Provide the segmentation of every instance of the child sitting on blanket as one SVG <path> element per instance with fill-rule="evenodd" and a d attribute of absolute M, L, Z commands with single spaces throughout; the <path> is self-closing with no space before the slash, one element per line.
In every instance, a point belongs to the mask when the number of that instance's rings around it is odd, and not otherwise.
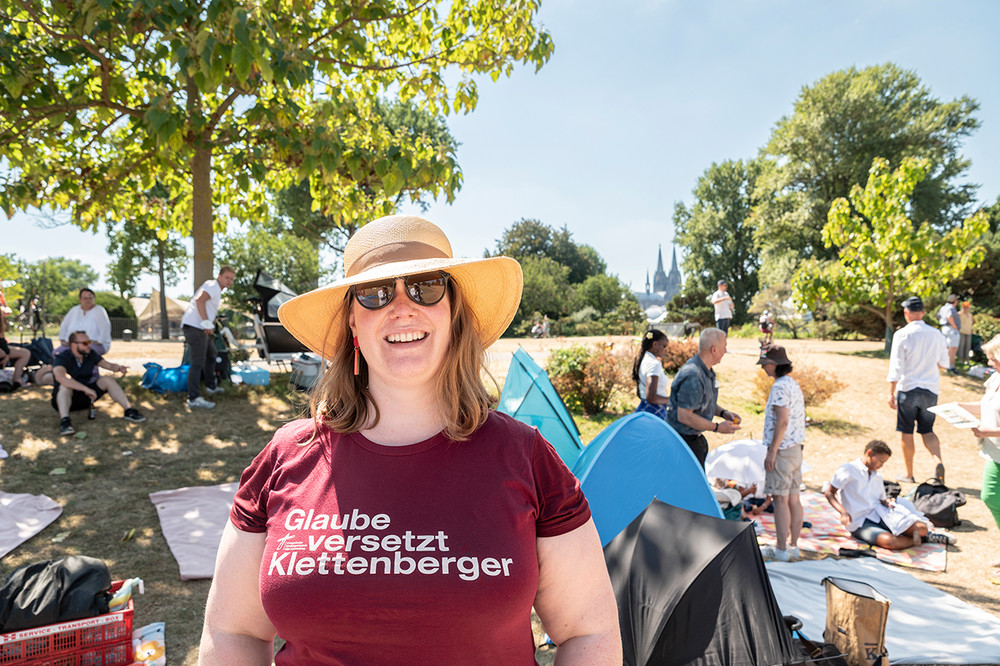
<path fill-rule="evenodd" d="M 882 440 L 873 440 L 866 445 L 862 457 L 838 468 L 824 493 L 829 503 L 841 516 L 841 522 L 856 540 L 892 550 L 899 550 L 919 545 L 924 541 L 931 543 L 954 544 L 957 540 L 950 534 L 929 532 L 925 516 L 904 500 L 894 501 L 886 497 L 883 480 L 878 471 L 891 456 L 891 448 Z"/>

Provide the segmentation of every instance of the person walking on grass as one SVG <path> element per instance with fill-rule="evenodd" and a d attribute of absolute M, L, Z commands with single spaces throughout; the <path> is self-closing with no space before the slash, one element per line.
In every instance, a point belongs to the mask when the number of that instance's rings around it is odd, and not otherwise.
<path fill-rule="evenodd" d="M 903 313 L 907 324 L 893 335 L 887 379 L 889 383 L 889 407 L 897 412 L 896 430 L 900 433 L 905 470 L 905 475 L 896 479 L 902 482 L 914 483 L 914 426 L 921 437 L 924 445 L 936 463 L 935 476 L 943 482 L 945 471 L 941 455 L 939 439 L 933 430 L 936 415 L 928 410 L 937 404 L 939 391 L 939 368 L 948 369 L 950 361 L 946 342 L 942 333 L 924 322 L 925 309 L 922 300 L 915 295 L 902 301 Z"/>
<path fill-rule="evenodd" d="M 60 435 L 69 436 L 75 433 L 70 416 L 70 411 L 89 410 L 88 419 L 97 418 L 93 404 L 105 393 L 110 394 L 113 399 L 124 408 L 124 419 L 131 422 L 142 422 L 146 420 L 130 403 L 123 390 L 112 376 L 100 376 L 94 381 L 95 368 L 101 368 L 124 375 L 129 370 L 126 366 L 110 363 L 99 354 L 91 349 L 91 340 L 86 332 L 79 331 L 69 334 L 69 349 L 54 357 L 53 374 L 56 382 L 50 402 L 60 415 Z"/>
<path fill-rule="evenodd" d="M 182 327 L 185 339 L 189 347 L 190 363 L 188 378 L 188 408 L 214 409 L 215 403 L 200 396 L 200 383 L 204 379 L 206 394 L 216 394 L 224 390 L 216 384 L 215 363 L 216 350 L 213 342 L 214 320 L 220 306 L 222 291 L 233 284 L 235 277 L 235 271 L 231 266 L 223 265 L 216 280 L 206 280 L 196 292 L 182 318 Z"/>
<path fill-rule="evenodd" d="M 800 500 L 800 487 L 802 480 L 803 443 L 805 436 L 805 411 L 803 395 L 798 384 L 791 376 L 792 365 L 783 346 L 773 345 L 767 347 L 757 363 L 762 366 L 766 374 L 774 379 L 765 408 L 763 443 L 768 447 L 764 463 L 766 473 L 764 491 L 766 495 L 772 497 L 776 532 L 776 546 L 766 546 L 761 552 L 765 558 L 783 561 L 799 559 L 798 539 L 802 528 L 803 510 Z"/>
<path fill-rule="evenodd" d="M 980 454 L 985 460 L 985 464 L 980 498 L 990 511 L 998 527 L 1000 527 L 1000 335 L 996 335 L 987 343 L 982 346 L 982 351 L 987 357 L 988 365 L 995 370 L 985 383 L 985 392 L 980 402 L 958 403 L 979 419 L 981 424 L 971 430 L 971 434 L 979 438 Z M 991 569 L 989 579 L 993 584 L 1000 585 L 1000 557 L 990 563 Z"/>

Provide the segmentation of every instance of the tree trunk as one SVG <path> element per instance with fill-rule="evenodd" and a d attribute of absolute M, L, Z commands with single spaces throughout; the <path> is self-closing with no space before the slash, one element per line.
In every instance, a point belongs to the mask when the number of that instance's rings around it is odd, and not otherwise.
<path fill-rule="evenodd" d="M 213 218 L 211 183 L 211 152 L 208 148 L 197 147 L 192 160 L 192 231 L 194 262 L 194 280 L 192 294 L 206 281 L 214 277 Z"/>
<path fill-rule="evenodd" d="M 158 267 L 160 310 L 161 340 L 169 340 L 169 322 L 165 292 L 164 245 L 165 241 L 159 239 L 157 243 Z"/>
<path fill-rule="evenodd" d="M 213 220 L 211 172 L 211 150 L 204 135 L 198 136 L 188 135 L 188 140 L 192 142 L 194 150 L 191 162 L 192 194 L 192 226 L 191 233 L 193 241 L 193 272 L 194 282 L 192 294 L 207 280 L 214 277 Z M 195 118 L 200 110 L 201 102 L 200 92 L 192 79 L 188 79 L 185 84 L 187 95 L 187 110 L 189 118 Z"/>

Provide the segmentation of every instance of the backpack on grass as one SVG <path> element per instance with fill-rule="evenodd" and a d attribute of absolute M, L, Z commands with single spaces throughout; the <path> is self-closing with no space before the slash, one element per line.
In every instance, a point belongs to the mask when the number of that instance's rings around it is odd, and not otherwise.
<path fill-rule="evenodd" d="M 966 495 L 960 491 L 949 489 L 943 482 L 936 478 L 931 478 L 918 485 L 914 492 L 913 503 L 915 507 L 927 516 L 934 526 L 938 527 L 947 528 L 959 525 L 961 521 L 958 515 L 958 508 L 966 504 Z"/>
<path fill-rule="evenodd" d="M 61 622 L 97 616 L 109 612 L 111 578 L 107 565 L 100 559 L 84 556 L 70 556 L 62 559 L 48 560 L 25 565 L 10 574 L 0 588 L 0 632 L 6 633 Z"/>

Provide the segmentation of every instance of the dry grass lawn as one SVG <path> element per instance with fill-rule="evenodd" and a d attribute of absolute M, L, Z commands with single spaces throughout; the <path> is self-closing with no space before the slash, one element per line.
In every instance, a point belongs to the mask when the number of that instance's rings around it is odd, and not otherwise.
<path fill-rule="evenodd" d="M 0 397 L 0 441 L 12 457 L 0 462 L 0 490 L 15 493 L 44 493 L 64 506 L 62 518 L 0 561 L 0 577 L 25 563 L 77 553 L 102 557 L 117 577 L 141 576 L 146 582 L 146 595 L 137 600 L 136 625 L 165 620 L 170 663 L 194 664 L 208 581 L 181 582 L 147 494 L 159 490 L 234 481 L 279 425 L 301 413 L 304 396 L 287 390 L 287 377 L 275 374 L 270 388 L 228 387 L 215 411 L 188 413 L 181 396 L 161 397 L 137 387 L 143 359 L 180 359 L 179 343 L 116 342 L 108 359 L 132 365 L 127 391 L 149 420 L 139 425 L 121 421 L 121 408 L 103 398 L 98 419 L 89 423 L 80 412 L 73 418 L 77 429 L 87 431 L 87 439 L 59 438 L 56 415 L 48 404 L 48 390 L 34 388 Z M 903 473 L 894 413 L 887 407 L 886 359 L 882 357 L 880 342 L 831 342 L 805 340 L 784 342 L 795 365 L 812 365 L 838 378 L 848 386 L 823 407 L 809 410 L 809 417 L 822 424 L 808 428 L 805 458 L 813 468 L 804 481 L 817 491 L 839 465 L 859 455 L 865 443 L 875 437 L 889 442 L 895 453 L 883 472 L 888 479 Z M 987 576 L 1000 546 L 997 527 L 979 497 L 983 463 L 972 435 L 938 423 L 949 486 L 964 491 L 970 500 L 960 511 L 963 523 L 954 530 L 959 544 L 949 548 L 947 572 L 935 573 L 908 570 L 916 577 L 1000 616 L 1000 587 L 989 584 Z M 721 385 L 720 404 L 743 416 L 743 436 L 760 435 L 764 418 L 751 400 L 758 341 L 734 339 L 717 371 Z M 550 348 L 583 342 L 609 344 L 626 356 L 633 344 L 628 337 L 590 339 L 502 340 L 490 350 L 491 367 L 501 381 L 513 350 L 520 344 L 544 366 Z M 980 380 L 942 376 L 942 401 L 979 399 L 982 390 Z M 934 467 L 917 439 L 916 477 L 931 476 Z M 580 421 L 587 442 L 609 418 Z M 737 436 L 708 435 L 713 448 Z M 617 401 L 626 407 L 636 399 L 625 394 Z"/>

